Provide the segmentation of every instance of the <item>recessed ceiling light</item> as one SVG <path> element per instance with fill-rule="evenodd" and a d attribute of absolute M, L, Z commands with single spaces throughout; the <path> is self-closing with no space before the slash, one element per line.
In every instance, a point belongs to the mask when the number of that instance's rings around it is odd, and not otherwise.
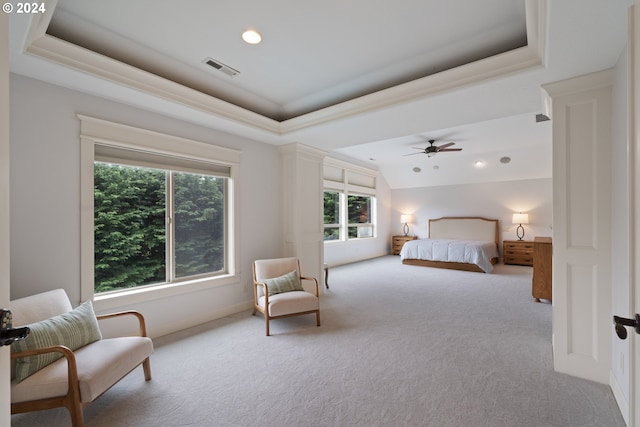
<path fill-rule="evenodd" d="M 246 43 L 251 44 L 258 44 L 261 42 L 262 38 L 260 34 L 257 31 L 253 30 L 247 30 L 242 33 L 242 38 Z"/>
<path fill-rule="evenodd" d="M 506 164 L 510 162 L 511 160 L 511 158 L 507 156 L 503 156 L 505 157 L 500 158 L 500 162 L 504 164 Z"/>
<path fill-rule="evenodd" d="M 483 167 L 485 164 L 485 162 L 481 160 L 478 160 L 474 162 L 474 165 L 477 167 Z"/>
<path fill-rule="evenodd" d="M 438 165 L 434 165 L 433 168 L 434 170 L 438 170 L 439 168 L 439 166 Z"/>
<path fill-rule="evenodd" d="M 419 167 L 414 167 L 413 170 L 416 174 L 417 173 L 421 172 L 421 168 Z"/>

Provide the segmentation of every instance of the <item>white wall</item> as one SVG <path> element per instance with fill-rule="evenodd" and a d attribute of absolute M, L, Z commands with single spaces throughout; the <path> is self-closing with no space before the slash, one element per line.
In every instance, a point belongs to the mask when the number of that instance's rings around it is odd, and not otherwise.
<path fill-rule="evenodd" d="M 147 318 L 150 335 L 158 336 L 250 307 L 251 298 L 251 263 L 253 259 L 281 256 L 283 245 L 280 155 L 276 147 L 231 135 L 20 76 L 12 74 L 10 79 L 11 147 L 11 200 L 11 299 L 60 287 L 66 289 L 74 306 L 80 302 L 80 217 L 79 192 L 80 162 L 79 122 L 76 113 L 241 150 L 242 154 L 239 184 L 239 241 L 241 282 L 165 300 L 158 300 L 133 307 L 143 312 Z"/>
<path fill-rule="evenodd" d="M 516 240 L 516 226 L 511 223 L 513 213 L 521 211 L 529 214 L 529 224 L 525 226 L 525 240 L 532 240 L 537 236 L 552 236 L 552 178 L 542 179 L 472 184 L 391 190 L 391 230 L 393 234 L 403 234 L 399 216 L 404 213 L 413 214 L 416 223 L 410 225 L 410 234 L 423 238 L 428 237 L 428 220 L 448 216 L 479 216 L 499 220 L 500 240 Z"/>
<path fill-rule="evenodd" d="M 376 238 L 355 240 L 340 242 L 324 242 L 324 262 L 330 266 L 334 266 L 376 257 L 387 255 L 390 253 L 391 239 L 390 223 L 391 201 L 391 192 L 387 183 L 382 175 L 378 175 L 377 182 L 377 234 Z"/>

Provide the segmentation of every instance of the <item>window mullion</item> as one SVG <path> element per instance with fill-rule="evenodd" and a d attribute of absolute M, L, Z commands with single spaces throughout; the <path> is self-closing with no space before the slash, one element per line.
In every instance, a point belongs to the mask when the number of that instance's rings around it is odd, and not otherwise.
<path fill-rule="evenodd" d="M 174 182 L 174 173 L 167 170 L 166 177 L 166 185 L 167 189 L 166 194 L 166 256 L 166 280 L 169 284 L 175 281 L 175 217 Z"/>
<path fill-rule="evenodd" d="M 340 203 L 339 204 L 340 226 L 340 241 L 347 241 L 348 231 L 348 227 L 347 204 L 347 198 L 345 192 L 341 191 L 339 194 Z"/>

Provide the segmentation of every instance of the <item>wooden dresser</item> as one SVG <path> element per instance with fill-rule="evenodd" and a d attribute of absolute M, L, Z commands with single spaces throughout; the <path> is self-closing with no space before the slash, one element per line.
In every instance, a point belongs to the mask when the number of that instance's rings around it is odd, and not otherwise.
<path fill-rule="evenodd" d="M 549 237 L 536 237 L 534 240 L 533 269 L 532 290 L 532 295 L 537 303 L 542 299 L 552 301 L 552 239 Z"/>
<path fill-rule="evenodd" d="M 503 243 L 503 258 L 504 264 L 510 264 L 531 266 L 533 265 L 534 245 L 534 241 L 516 240 L 505 240 Z"/>
<path fill-rule="evenodd" d="M 393 237 L 392 235 L 392 254 L 395 255 L 399 255 L 402 248 L 405 242 L 408 241 L 417 239 L 417 236 L 394 235 Z"/>

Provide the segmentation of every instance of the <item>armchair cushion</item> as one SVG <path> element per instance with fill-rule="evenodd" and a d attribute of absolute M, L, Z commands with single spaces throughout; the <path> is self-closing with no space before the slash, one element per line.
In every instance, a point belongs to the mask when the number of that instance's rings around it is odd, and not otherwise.
<path fill-rule="evenodd" d="M 71 350 L 75 350 L 88 344 L 97 341 L 102 338 L 91 302 L 87 301 L 75 309 L 39 322 L 33 323 L 28 325 L 31 331 L 27 339 L 12 343 L 12 351 L 17 352 L 42 348 L 54 345 L 62 345 L 67 347 Z M 58 352 L 51 352 L 43 354 L 16 359 L 16 365 L 15 378 L 18 383 L 22 381 L 39 370 L 59 359 L 62 355 Z"/>
<path fill-rule="evenodd" d="M 289 315 L 293 313 L 308 312 L 319 310 L 319 299 L 314 295 L 305 291 L 293 291 L 279 294 L 269 299 L 269 306 L 265 308 L 265 297 L 260 297 L 258 301 L 258 305 L 268 312 L 269 316 L 273 317 Z"/>
<path fill-rule="evenodd" d="M 147 337 L 132 336 L 100 340 L 85 346 L 74 351 L 78 372 L 79 387 L 81 396 L 81 402 L 90 403 L 107 390 L 153 352 L 153 345 L 151 339 Z M 30 401 L 49 398 L 56 396 L 64 396 L 68 389 L 68 370 L 65 358 L 52 363 L 18 384 L 13 383 L 11 389 L 11 403 Z"/>
<path fill-rule="evenodd" d="M 266 279 L 262 280 L 267 286 L 269 296 L 287 292 L 296 291 L 302 291 L 304 290 L 301 284 L 301 281 L 297 269 L 278 277 Z"/>

